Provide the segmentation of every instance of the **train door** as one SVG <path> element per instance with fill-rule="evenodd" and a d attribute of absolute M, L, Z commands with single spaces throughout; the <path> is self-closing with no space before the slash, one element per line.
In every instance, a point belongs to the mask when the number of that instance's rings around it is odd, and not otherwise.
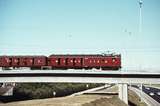
<path fill-rule="evenodd" d="M 82 59 L 80 58 L 75 58 L 74 61 L 74 66 L 77 68 L 82 68 Z"/>
<path fill-rule="evenodd" d="M 52 68 L 57 67 L 59 66 L 59 61 L 57 57 L 50 57 L 48 60 L 48 65 L 54 67 Z"/>
<path fill-rule="evenodd" d="M 73 68 L 74 67 L 74 63 L 73 58 L 69 58 L 71 57 L 67 58 L 67 66 Z"/>
<path fill-rule="evenodd" d="M 65 68 L 66 66 L 66 58 L 62 57 L 61 59 L 60 57 L 60 67 Z"/>
<path fill-rule="evenodd" d="M 19 67 L 19 58 L 17 57 L 12 57 L 12 61 L 11 65 L 14 67 Z"/>

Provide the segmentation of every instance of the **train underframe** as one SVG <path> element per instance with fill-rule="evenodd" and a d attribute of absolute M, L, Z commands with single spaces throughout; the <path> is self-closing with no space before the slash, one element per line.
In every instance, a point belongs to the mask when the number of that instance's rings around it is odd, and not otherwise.
<path fill-rule="evenodd" d="M 121 68 L 119 67 L 60 67 L 46 66 L 39 66 L 35 67 L 2 67 L 2 70 L 10 70 L 19 69 L 23 69 L 38 70 L 60 70 L 75 69 L 80 69 L 89 70 L 94 69 L 105 70 L 109 71 L 107 70 L 118 70 Z"/>

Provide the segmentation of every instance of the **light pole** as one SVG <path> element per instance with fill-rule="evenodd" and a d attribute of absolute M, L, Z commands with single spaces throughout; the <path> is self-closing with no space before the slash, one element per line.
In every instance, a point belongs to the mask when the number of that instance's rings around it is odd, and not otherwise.
<path fill-rule="evenodd" d="M 140 5 L 139 14 L 139 35 L 143 34 L 142 33 L 142 7 L 143 1 L 141 0 L 139 0 L 139 7 Z M 140 90 L 141 90 L 140 94 L 141 100 L 142 102 L 142 96 L 143 88 L 143 84 L 141 82 L 140 86 Z"/>
<path fill-rule="evenodd" d="M 140 5 L 139 14 L 139 34 L 141 34 L 142 30 L 142 7 L 143 1 L 141 0 L 139 0 L 139 7 Z"/>

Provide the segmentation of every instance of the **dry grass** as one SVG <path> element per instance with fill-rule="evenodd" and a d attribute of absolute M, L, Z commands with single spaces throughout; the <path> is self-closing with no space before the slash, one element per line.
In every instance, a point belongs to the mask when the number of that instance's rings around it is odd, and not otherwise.
<path fill-rule="evenodd" d="M 8 103 L 4 104 L 0 104 L 0 106 L 82 106 L 82 104 L 89 103 L 92 101 L 102 98 L 110 98 L 109 96 L 95 95 L 79 95 L 81 96 L 69 97 L 63 97 L 55 98 L 45 99 L 31 100 L 23 101 Z"/>
<path fill-rule="evenodd" d="M 113 96 L 112 98 L 101 98 L 96 100 L 89 103 L 86 103 L 81 106 L 127 106 L 125 103 L 120 100 L 117 96 Z"/>
<path fill-rule="evenodd" d="M 141 102 L 140 98 L 137 94 L 130 90 L 128 92 L 129 96 L 128 96 L 129 98 L 129 102 L 130 106 L 147 106 L 147 104 L 143 102 Z"/>
<path fill-rule="evenodd" d="M 160 88 L 160 84 L 153 84 L 149 85 L 149 84 L 145 86 L 151 87 L 155 87 Z"/>

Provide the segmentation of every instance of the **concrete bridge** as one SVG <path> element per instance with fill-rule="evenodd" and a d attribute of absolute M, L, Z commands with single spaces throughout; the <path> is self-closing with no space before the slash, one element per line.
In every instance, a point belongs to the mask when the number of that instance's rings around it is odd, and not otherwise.
<path fill-rule="evenodd" d="M 108 71 L 96 70 L 97 69 L 89 70 L 33 70 L 26 69 L 22 70 L 4 70 L 0 71 L 0 83 L 11 83 L 9 82 L 17 83 L 15 82 L 22 83 L 26 83 L 41 82 L 46 83 L 50 82 L 57 83 L 108 83 L 113 84 L 111 83 L 119 84 L 119 98 L 125 102 L 127 105 L 128 103 L 128 84 L 160 84 L 160 73 L 158 72 L 140 72 L 134 71 L 134 70 L 129 72 L 125 71 L 111 71 L 113 70 Z"/>

